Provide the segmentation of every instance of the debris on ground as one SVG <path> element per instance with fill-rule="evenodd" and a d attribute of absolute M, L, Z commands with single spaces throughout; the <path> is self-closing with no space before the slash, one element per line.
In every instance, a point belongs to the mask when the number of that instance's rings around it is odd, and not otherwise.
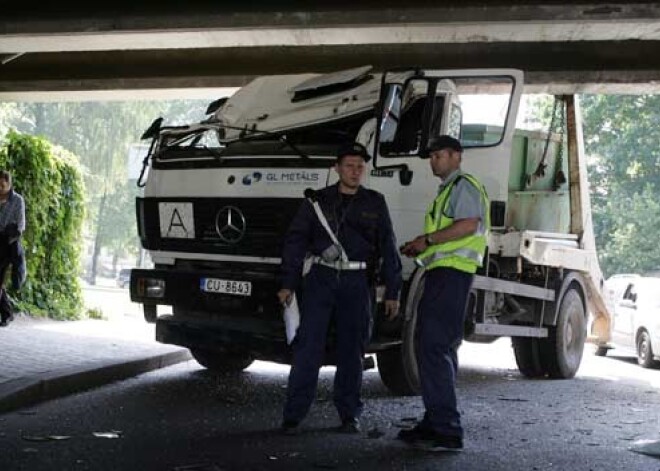
<path fill-rule="evenodd" d="M 660 440 L 650 440 L 646 439 L 644 440 L 640 440 L 634 443 L 629 449 L 631 451 L 646 455 L 655 457 L 660 458 Z"/>
<path fill-rule="evenodd" d="M 38 442 L 57 441 L 67 440 L 71 438 L 70 436 L 60 435 L 47 435 L 43 436 L 35 435 L 23 435 L 21 438 L 26 441 L 34 442 Z"/>
<path fill-rule="evenodd" d="M 497 399 L 502 401 L 519 402 L 529 402 L 529 399 L 520 398 L 516 397 L 498 397 Z"/>
<path fill-rule="evenodd" d="M 116 439 L 117 439 L 121 437 L 122 433 L 121 431 L 111 430 L 113 431 L 105 432 L 93 432 L 93 436 L 97 438 Z"/>

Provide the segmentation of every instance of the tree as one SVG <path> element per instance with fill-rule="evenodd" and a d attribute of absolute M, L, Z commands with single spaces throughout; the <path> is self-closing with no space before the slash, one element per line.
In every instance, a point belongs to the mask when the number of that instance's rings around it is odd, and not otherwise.
<path fill-rule="evenodd" d="M 135 204 L 135 199 L 139 194 L 139 190 L 133 181 L 126 180 L 123 184 L 118 186 L 114 191 L 106 196 L 104 216 L 100 221 L 98 234 L 102 234 L 101 246 L 110 248 L 115 256 L 115 259 L 123 255 L 137 255 L 138 246 L 137 243 L 138 234 L 137 236 L 136 218 L 134 210 Z M 112 266 L 115 271 L 117 266 Z"/>
<path fill-rule="evenodd" d="M 641 272 L 650 271 L 660 267 L 660 244 L 656 244 L 657 237 L 654 229 L 657 225 L 658 207 L 655 203 L 660 189 L 660 127 L 660 95 L 587 95 L 582 97 L 586 153 L 591 157 L 589 167 L 595 232 L 602 268 L 609 275 L 619 272 Z"/>

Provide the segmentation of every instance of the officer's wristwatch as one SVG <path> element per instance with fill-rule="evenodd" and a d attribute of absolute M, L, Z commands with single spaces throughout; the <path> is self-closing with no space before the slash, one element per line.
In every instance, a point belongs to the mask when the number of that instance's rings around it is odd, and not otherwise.
<path fill-rule="evenodd" d="M 426 234 L 424 239 L 427 246 L 435 245 L 432 239 L 431 238 L 430 234 Z"/>

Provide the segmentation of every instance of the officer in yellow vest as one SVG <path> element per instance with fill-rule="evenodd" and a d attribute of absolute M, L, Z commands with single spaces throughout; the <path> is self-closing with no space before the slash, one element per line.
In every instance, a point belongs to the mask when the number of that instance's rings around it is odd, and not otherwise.
<path fill-rule="evenodd" d="M 428 154 L 432 171 L 442 181 L 437 196 L 431 203 L 426 214 L 424 234 L 405 244 L 400 250 L 404 255 L 416 258 L 416 262 L 426 269 L 424 291 L 417 313 L 418 333 L 417 358 L 425 412 L 424 418 L 414 429 L 400 431 L 398 438 L 415 447 L 432 451 L 461 450 L 463 446 L 463 431 L 457 406 L 455 384 L 458 366 L 457 350 L 462 340 L 466 305 L 474 274 L 483 261 L 490 224 L 488 197 L 482 184 L 474 177 L 461 171 L 462 147 L 458 140 L 449 136 L 441 136 L 431 141 Z"/>

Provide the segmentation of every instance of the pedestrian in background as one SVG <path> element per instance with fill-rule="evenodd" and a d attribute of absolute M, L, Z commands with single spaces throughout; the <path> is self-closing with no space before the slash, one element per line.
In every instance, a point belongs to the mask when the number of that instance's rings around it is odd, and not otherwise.
<path fill-rule="evenodd" d="M 370 157 L 364 146 L 356 143 L 340 148 L 334 169 L 339 174 L 339 182 L 315 193 L 321 214 L 317 214 L 309 199 L 303 202 L 285 237 L 282 261 L 282 288 L 277 294 L 281 303 L 290 303 L 294 292 L 302 285 L 301 322 L 293 347 L 293 363 L 289 377 L 286 403 L 284 408 L 282 429 L 286 433 L 292 433 L 307 414 L 315 397 L 319 371 L 325 357 L 327 336 L 330 324 L 334 323 L 336 330 L 336 354 L 337 368 L 334 380 L 334 403 L 341 421 L 340 432 L 359 433 L 359 419 L 363 406 L 360 396 L 365 348 L 370 336 L 373 288 L 371 275 L 382 258 L 381 275 L 385 285 L 385 314 L 392 319 L 398 312 L 401 283 L 401 265 L 388 208 L 382 194 L 362 187 L 361 182 Z M 307 254 L 311 254 L 313 263 L 310 272 L 302 279 L 303 264 Z M 328 221 L 326 229 L 321 219 Z"/>
<path fill-rule="evenodd" d="M 400 431 L 397 438 L 417 448 L 434 451 L 459 450 L 463 449 L 463 431 L 458 410 L 455 385 L 458 367 L 457 351 L 462 341 L 466 305 L 474 274 L 483 262 L 490 225 L 488 197 L 482 184 L 474 177 L 460 170 L 463 148 L 457 139 L 444 135 L 431 141 L 429 147 L 430 165 L 434 175 L 441 179 L 438 195 L 431 203 L 425 217 L 424 234 L 405 244 L 400 251 L 405 255 L 416 258 L 417 263 L 425 268 L 424 290 L 417 313 L 417 357 L 425 414 L 420 423 L 413 429 Z"/>
<path fill-rule="evenodd" d="M 12 278 L 18 281 L 14 281 L 15 289 L 21 283 L 24 278 L 25 269 L 23 248 L 20 243 L 20 238 L 25 229 L 25 205 L 22 196 L 13 190 L 11 174 L 3 169 L 0 173 L 0 327 L 6 327 L 14 318 L 13 309 L 5 287 L 5 278 L 8 266 L 12 264 Z"/>

